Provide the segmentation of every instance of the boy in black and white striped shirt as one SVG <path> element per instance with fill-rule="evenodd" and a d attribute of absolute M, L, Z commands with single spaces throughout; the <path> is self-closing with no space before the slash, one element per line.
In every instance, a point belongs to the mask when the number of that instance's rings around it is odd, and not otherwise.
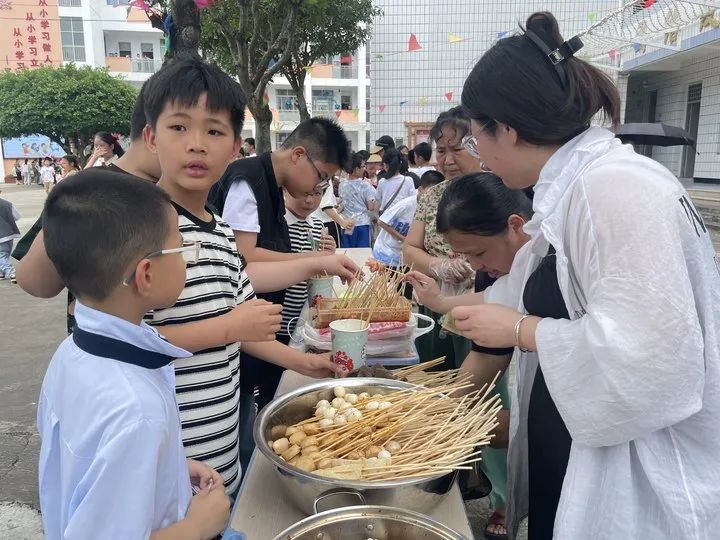
<path fill-rule="evenodd" d="M 321 220 L 312 215 L 318 207 L 323 195 L 322 190 L 317 189 L 303 197 L 295 198 L 285 193 L 285 204 L 286 210 L 285 217 L 288 227 L 292 253 L 315 251 L 326 251 L 334 254 L 336 247 L 335 240 L 328 234 L 323 232 L 324 224 Z M 283 304 L 281 329 L 277 334 L 278 341 L 288 344 L 297 324 L 298 318 L 307 299 L 308 291 L 307 281 L 303 281 L 287 288 Z"/>
<path fill-rule="evenodd" d="M 251 437 L 245 428 L 241 428 L 239 354 L 240 346 L 259 358 L 308 375 L 319 377 L 334 375 L 335 367 L 328 355 L 312 355 L 301 353 L 275 341 L 275 334 L 280 328 L 281 306 L 255 299 L 242 256 L 238 254 L 232 230 L 205 205 L 209 190 L 222 175 L 230 159 L 238 152 L 245 108 L 245 98 L 238 84 L 220 69 L 197 58 L 186 58 L 167 64 L 146 83 L 144 91 L 146 117 L 145 139 L 149 150 L 158 155 L 162 172 L 158 185 L 169 194 L 179 215 L 179 228 L 184 240 L 200 242 L 198 263 L 188 268 L 185 288 L 174 306 L 149 313 L 147 319 L 172 343 L 194 353 L 192 357 L 175 360 L 175 384 L 186 454 L 215 468 L 223 476 L 227 492 L 236 492 L 240 482 L 239 454 L 241 441 Z M 269 268 L 258 272 L 267 276 L 278 270 Z M 316 268 L 308 266 L 300 274 Z"/>

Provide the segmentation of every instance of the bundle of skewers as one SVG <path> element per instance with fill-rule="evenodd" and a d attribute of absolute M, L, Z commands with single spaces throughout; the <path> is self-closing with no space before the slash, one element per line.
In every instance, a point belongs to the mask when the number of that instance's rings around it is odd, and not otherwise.
<path fill-rule="evenodd" d="M 406 283 L 403 279 L 404 273 L 395 270 L 375 261 L 368 263 L 372 271 L 371 277 L 365 277 L 359 269 L 348 288 L 340 298 L 318 298 L 317 304 L 316 326 L 325 328 L 330 322 L 340 319 L 360 319 L 369 322 L 388 322 L 393 321 L 406 322 L 410 320 L 411 304 L 404 296 Z"/>
<path fill-rule="evenodd" d="M 475 391 L 469 376 L 456 370 L 433 373 L 424 372 L 431 365 L 427 363 L 397 371 L 396 375 L 422 385 L 411 389 L 405 389 L 383 394 L 351 394 L 343 387 L 335 387 L 333 401 L 318 401 L 314 416 L 291 426 L 274 426 L 271 430 L 272 441 L 267 442 L 283 460 L 302 470 L 322 476 L 346 480 L 367 481 L 395 480 L 403 478 L 429 477 L 471 467 L 473 462 L 480 460 L 480 446 L 487 445 L 492 437 L 491 433 L 497 425 L 496 417 L 501 407 L 499 396 L 490 396 L 495 382 Z"/>

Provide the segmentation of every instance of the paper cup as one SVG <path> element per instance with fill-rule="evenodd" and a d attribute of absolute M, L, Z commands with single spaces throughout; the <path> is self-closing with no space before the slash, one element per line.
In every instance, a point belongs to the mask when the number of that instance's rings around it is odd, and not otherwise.
<path fill-rule="evenodd" d="M 345 372 L 349 372 L 366 364 L 366 349 L 369 333 L 369 324 L 365 321 L 357 319 L 341 319 L 330 323 L 332 346 L 332 356 L 334 363 L 340 365 Z"/>
<path fill-rule="evenodd" d="M 334 296 L 332 287 L 334 276 L 323 276 L 321 277 L 315 277 L 308 279 L 308 298 L 310 307 L 315 307 L 318 298 L 321 297 L 331 298 Z"/>

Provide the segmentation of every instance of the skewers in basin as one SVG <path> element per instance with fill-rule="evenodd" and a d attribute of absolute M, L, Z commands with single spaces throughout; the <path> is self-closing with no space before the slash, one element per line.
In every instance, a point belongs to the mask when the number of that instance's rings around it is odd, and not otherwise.
<path fill-rule="evenodd" d="M 271 429 L 269 444 L 282 459 L 301 470 L 324 477 L 371 482 L 433 476 L 469 467 L 480 458 L 477 447 L 488 444 L 497 425 L 496 416 L 501 407 L 499 396 L 489 396 L 494 384 L 458 397 L 453 397 L 473 387 L 469 376 L 458 372 L 424 373 L 420 371 L 405 371 L 406 376 L 421 376 L 427 386 L 398 390 L 381 396 L 367 393 L 354 394 L 341 387 L 335 387 L 336 397 L 332 400 L 320 400 L 313 416 L 291 426 L 276 426 Z"/>

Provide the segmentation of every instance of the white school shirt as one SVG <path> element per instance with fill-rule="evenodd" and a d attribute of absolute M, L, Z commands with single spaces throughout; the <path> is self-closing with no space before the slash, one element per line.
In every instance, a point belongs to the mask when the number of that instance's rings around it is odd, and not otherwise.
<path fill-rule="evenodd" d="M 317 209 L 313 212 L 312 216 L 318 219 L 324 223 L 332 223 L 333 219 L 329 215 L 325 213 L 325 210 L 335 208 L 337 205 L 337 200 L 335 196 L 333 186 L 329 185 L 326 189 L 321 200 L 320 204 Z"/>
<path fill-rule="evenodd" d="M 394 229 L 403 236 L 407 236 L 410 226 L 412 223 L 417 205 L 417 196 L 410 196 L 402 200 L 395 202 L 379 217 L 379 221 L 385 223 Z M 382 228 L 376 239 L 373 249 L 373 258 L 390 266 L 399 266 L 401 258 L 403 242 L 395 238 Z"/>
<path fill-rule="evenodd" d="M 51 166 L 42 166 L 40 169 L 40 177 L 43 183 L 49 183 L 54 181 L 55 177 L 55 169 Z"/>
<path fill-rule="evenodd" d="M 536 331 L 537 353 L 516 353 L 516 383 L 510 422 L 508 527 L 515 533 L 519 519 L 527 512 L 527 408 L 538 360 L 549 391 L 573 440 L 555 522 L 555 540 L 613 540 L 617 538 L 664 540 L 713 540 L 720 529 L 720 372 L 720 273 L 708 232 L 682 185 L 666 168 L 622 145 L 607 129 L 591 128 L 564 145 L 546 164 L 535 187 L 534 218 L 524 227 L 532 239 L 517 254 L 510 273 L 485 291 L 485 302 L 503 304 L 522 311 L 523 286 L 551 244 L 556 250 L 558 282 L 571 320 L 543 319 Z"/>
<path fill-rule="evenodd" d="M 78 302 L 75 309 L 76 333 L 64 340 L 53 357 L 43 381 L 37 413 L 38 430 L 42 440 L 39 464 L 39 496 L 46 539 L 147 538 L 153 530 L 167 527 L 184 518 L 192 496 L 187 464 L 181 438 L 179 413 L 175 398 L 174 358 L 189 357 L 190 353 L 167 342 L 153 329 L 144 323 L 137 325 L 85 306 Z"/>
<path fill-rule="evenodd" d="M 256 198 L 248 182 L 244 181 L 235 181 L 229 187 L 222 214 L 222 219 L 230 226 L 233 231 L 238 231 L 256 233 L 260 233 L 259 217 Z"/>
<path fill-rule="evenodd" d="M 384 178 L 379 180 L 377 190 L 378 210 L 384 212 L 388 206 L 407 197 L 416 195 L 416 190 L 412 178 L 398 174 L 390 178 Z M 398 192 L 397 196 L 390 202 L 396 192 Z M 399 186 L 400 189 L 398 193 Z"/>

